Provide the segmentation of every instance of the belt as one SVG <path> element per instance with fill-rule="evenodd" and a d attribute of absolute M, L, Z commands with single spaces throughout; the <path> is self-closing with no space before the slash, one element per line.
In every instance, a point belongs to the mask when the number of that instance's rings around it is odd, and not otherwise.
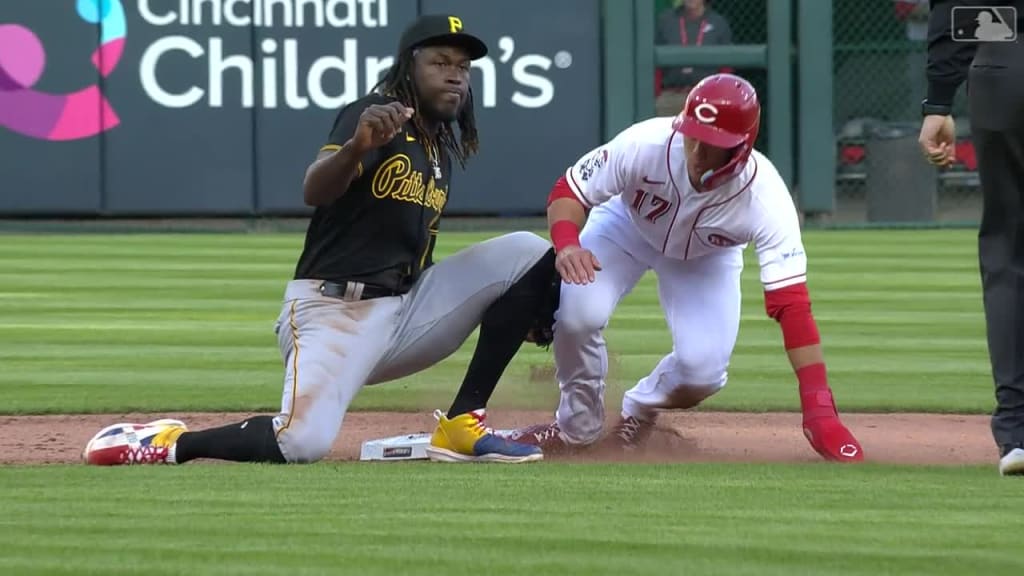
<path fill-rule="evenodd" d="M 392 289 L 356 282 L 347 281 L 343 282 L 336 282 L 324 281 L 318 285 L 318 291 L 324 296 L 349 301 L 356 301 L 373 299 L 382 297 L 397 296 L 401 294 Z"/>

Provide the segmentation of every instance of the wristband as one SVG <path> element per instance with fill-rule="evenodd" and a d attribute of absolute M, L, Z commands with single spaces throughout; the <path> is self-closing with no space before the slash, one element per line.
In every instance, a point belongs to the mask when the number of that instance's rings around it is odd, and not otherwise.
<path fill-rule="evenodd" d="M 579 246 L 579 227 L 573 222 L 569 220 L 558 220 L 550 227 L 550 234 L 556 253 L 568 246 Z"/>

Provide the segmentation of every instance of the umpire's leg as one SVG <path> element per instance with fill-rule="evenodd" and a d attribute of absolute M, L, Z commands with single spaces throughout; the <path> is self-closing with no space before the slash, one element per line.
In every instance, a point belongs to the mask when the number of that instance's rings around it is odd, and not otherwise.
<path fill-rule="evenodd" d="M 979 255 L 988 341 L 997 405 L 992 418 L 992 433 L 1002 455 L 1014 447 L 1024 448 L 1024 45 L 981 48 L 970 72 L 968 93 L 972 136 L 976 147 L 983 198 L 983 210 L 979 236 Z"/>

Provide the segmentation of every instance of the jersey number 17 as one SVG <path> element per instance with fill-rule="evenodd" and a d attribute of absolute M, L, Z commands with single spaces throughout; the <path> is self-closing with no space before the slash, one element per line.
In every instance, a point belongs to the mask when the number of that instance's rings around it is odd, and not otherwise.
<path fill-rule="evenodd" d="M 635 211 L 647 220 L 653 223 L 670 209 L 672 204 L 667 200 L 649 193 L 646 191 L 640 189 L 636 190 L 632 206 Z"/>

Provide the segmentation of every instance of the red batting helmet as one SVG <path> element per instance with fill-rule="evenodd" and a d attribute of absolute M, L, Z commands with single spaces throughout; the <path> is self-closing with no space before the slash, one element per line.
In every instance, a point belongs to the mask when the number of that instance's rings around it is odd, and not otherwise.
<path fill-rule="evenodd" d="M 759 130 L 760 106 L 755 90 L 749 82 L 736 75 L 721 73 L 705 77 L 689 92 L 683 109 L 676 118 L 673 124 L 674 129 L 685 136 L 716 147 L 734 150 L 733 156 L 725 166 L 704 175 L 701 179 L 702 186 L 708 190 L 741 172 L 751 153 Z"/>

